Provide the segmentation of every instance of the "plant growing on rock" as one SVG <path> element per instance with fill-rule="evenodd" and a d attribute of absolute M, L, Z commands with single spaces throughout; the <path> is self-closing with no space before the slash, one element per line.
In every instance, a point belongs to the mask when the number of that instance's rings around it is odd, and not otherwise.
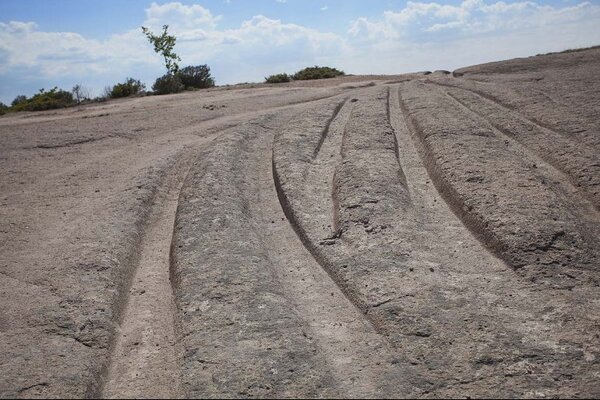
<path fill-rule="evenodd" d="M 147 28 L 142 26 L 141 29 L 147 38 L 154 47 L 154 51 L 162 56 L 168 73 L 173 75 L 177 73 L 179 69 L 178 63 L 181 59 L 173 50 L 176 43 L 176 36 L 168 34 L 168 25 L 163 25 L 163 31 L 160 35 L 156 35 Z"/>
<path fill-rule="evenodd" d="M 290 82 L 291 80 L 291 76 L 286 73 L 282 73 L 278 74 L 275 74 L 265 78 L 265 82 L 268 83 L 283 83 Z"/>
<path fill-rule="evenodd" d="M 153 91 L 157 94 L 177 93 L 187 89 L 198 89 L 211 87 L 215 86 L 215 82 L 210 73 L 210 68 L 206 65 L 190 66 L 180 69 L 178 63 L 181 59 L 174 51 L 174 47 L 176 43 L 176 36 L 168 34 L 168 25 L 163 25 L 163 30 L 160 35 L 156 35 L 147 28 L 142 26 L 142 30 L 150 42 L 154 47 L 154 51 L 162 56 L 167 70 L 167 74 L 157 79 L 153 86 Z"/>
<path fill-rule="evenodd" d="M 315 66 L 305 68 L 297 72 L 293 76 L 293 80 L 304 80 L 319 79 L 332 78 L 345 75 L 343 71 L 330 67 L 323 67 Z"/>
<path fill-rule="evenodd" d="M 25 101 L 20 101 L 11 107 L 12 110 L 17 111 L 39 111 L 67 107 L 75 104 L 73 96 L 70 92 L 55 87 L 47 92 L 45 89 L 40 89 L 39 93 L 36 94 L 30 98 L 25 97 Z"/>
<path fill-rule="evenodd" d="M 132 78 L 127 78 L 125 82 L 117 84 L 113 86 L 110 92 L 110 98 L 119 98 L 126 97 L 139 94 L 145 89 L 145 85 L 139 80 L 136 80 Z"/>
<path fill-rule="evenodd" d="M 157 78 L 152 88 L 155 93 L 160 95 L 165 94 L 178 93 L 184 90 L 185 88 L 178 75 L 166 74 L 161 77 Z"/>
<path fill-rule="evenodd" d="M 19 105 L 19 104 L 27 102 L 27 96 L 23 95 L 17 95 L 13 101 L 12 100 L 11 106 L 14 106 L 12 107 Z"/>
<path fill-rule="evenodd" d="M 210 73 L 210 68 L 205 63 L 204 65 L 192 66 L 188 66 L 178 71 L 176 75 L 178 76 L 181 82 L 185 87 L 186 89 L 195 88 L 199 89 L 212 87 L 215 86 L 215 82 Z"/>

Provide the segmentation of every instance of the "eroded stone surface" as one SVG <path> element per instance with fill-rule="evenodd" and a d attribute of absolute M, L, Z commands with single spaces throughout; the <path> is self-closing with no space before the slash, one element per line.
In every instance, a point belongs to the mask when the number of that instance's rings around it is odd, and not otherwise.
<path fill-rule="evenodd" d="M 44 113 L 0 117 L 0 244 L 0 397 L 81 397 L 118 392 L 103 390 L 106 367 L 121 353 L 112 351 L 126 302 L 132 296 L 130 282 L 151 239 L 171 254 L 171 280 L 175 303 L 176 366 L 184 397 L 535 397 L 599 397 L 599 310 L 598 120 L 600 49 L 475 66 L 456 71 L 381 77 L 349 77 L 272 86 L 225 88 L 165 97 L 149 97 Z M 174 226 L 163 227 L 174 234 L 155 235 L 154 213 L 165 196 L 178 203 Z M 190 170 L 179 195 L 168 180 Z M 137 380 L 135 392 L 152 394 L 152 381 Z"/>

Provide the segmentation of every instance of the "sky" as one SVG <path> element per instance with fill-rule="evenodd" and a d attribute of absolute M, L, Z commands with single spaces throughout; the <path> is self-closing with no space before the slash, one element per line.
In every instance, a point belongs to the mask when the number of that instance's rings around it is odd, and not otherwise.
<path fill-rule="evenodd" d="M 180 66 L 208 64 L 218 84 L 261 81 L 270 74 L 283 72 L 292 73 L 306 66 L 327 65 L 355 74 L 390 74 L 439 69 L 451 70 L 473 64 L 600 44 L 600 1 L 564 0 L 460 0 L 410 1 L 388 0 L 214 0 L 151 1 L 146 0 L 1 0 L 0 5 L 0 101 L 9 104 L 18 94 L 32 95 L 42 88 L 60 87 L 69 90 L 76 84 L 84 86 L 95 96 L 101 94 L 103 88 L 131 77 L 142 80 L 150 88 L 155 79 L 165 73 L 164 64 L 142 33 L 140 27 L 145 25 L 157 33 L 165 23 L 177 38 L 175 52 L 182 58 Z"/>

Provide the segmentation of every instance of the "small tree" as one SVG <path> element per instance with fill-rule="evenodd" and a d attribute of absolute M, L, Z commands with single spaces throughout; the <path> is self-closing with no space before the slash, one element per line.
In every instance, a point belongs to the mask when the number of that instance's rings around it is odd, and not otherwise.
<path fill-rule="evenodd" d="M 176 41 L 176 36 L 168 34 L 168 25 L 163 25 L 163 30 L 162 34 L 158 36 L 154 34 L 147 28 L 142 26 L 142 31 L 154 47 L 154 51 L 158 54 L 162 55 L 164 59 L 166 70 L 167 68 L 168 73 L 173 75 L 177 73 L 179 69 L 177 62 L 182 60 L 173 51 Z"/>
<path fill-rule="evenodd" d="M 79 103 L 90 98 L 90 90 L 85 87 L 79 84 L 76 84 L 72 89 L 72 93 L 74 97 L 76 102 Z"/>

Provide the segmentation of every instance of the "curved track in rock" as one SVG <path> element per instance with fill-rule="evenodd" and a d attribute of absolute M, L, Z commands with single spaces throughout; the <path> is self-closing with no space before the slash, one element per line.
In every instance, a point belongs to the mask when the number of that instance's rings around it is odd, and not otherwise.
<path fill-rule="evenodd" d="M 3 117 L 0 121 L 0 244 L 0 397 L 274 397 L 599 397 L 600 255 L 598 124 L 600 49 L 584 51 L 465 68 L 453 74 L 352 77 L 275 86 L 225 88 L 174 96 L 141 98 L 48 113 Z"/>
<path fill-rule="evenodd" d="M 477 235 L 494 251 L 517 269 L 526 266 L 536 268 L 554 264 L 566 266 L 573 260 L 583 269 L 597 270 L 597 252 L 594 237 L 598 236 L 598 221 L 594 208 L 579 200 L 576 191 L 563 176 L 536 164 L 537 160 L 520 151 L 519 146 L 511 146 L 511 141 L 505 139 L 504 134 L 479 121 L 468 112 L 460 111 L 463 106 L 440 92 L 428 90 L 423 83 L 410 83 L 405 85 L 408 94 L 402 100 L 406 118 L 410 119 L 412 128 L 419 138 L 431 173 L 435 183 L 454 210 Z M 520 198 L 516 198 L 507 187 L 529 188 L 520 192 Z M 560 269 L 545 267 L 546 275 L 561 274 Z M 429 110 L 440 114 L 441 119 L 429 118 Z M 432 102 L 440 106 L 436 110 L 422 105 Z M 544 224 L 535 224 L 535 221 L 551 219 Z M 590 279 L 595 279 L 592 272 Z"/>
<path fill-rule="evenodd" d="M 574 138 L 543 127 L 481 94 L 476 91 L 464 90 L 457 86 L 437 83 L 451 89 L 447 93 L 467 109 L 480 116 L 510 139 L 514 139 L 530 151 L 566 175 L 568 179 L 574 186 L 581 187 L 584 193 L 584 197 L 588 197 L 596 209 L 600 209 L 600 156 L 589 148 L 580 146 L 578 141 Z"/>
<path fill-rule="evenodd" d="M 195 157 L 194 151 L 188 151 L 179 157 L 177 163 L 166 177 L 166 187 L 160 189 L 154 200 L 140 246 L 140 253 L 112 353 L 102 397 L 107 398 L 143 398 L 149 395 L 147 388 L 148 383 L 152 382 L 155 387 L 151 397 L 171 398 L 182 398 L 179 367 L 180 350 L 177 345 L 178 341 L 175 334 L 176 309 L 169 277 L 170 251 L 174 221 L 181 187 Z"/>

